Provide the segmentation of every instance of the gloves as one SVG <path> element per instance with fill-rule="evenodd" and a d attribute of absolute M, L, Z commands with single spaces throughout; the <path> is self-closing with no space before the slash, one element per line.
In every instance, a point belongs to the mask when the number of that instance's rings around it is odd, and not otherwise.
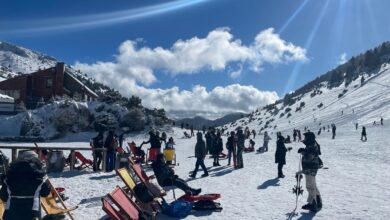
<path fill-rule="evenodd" d="M 303 148 L 299 148 L 298 151 L 298 153 L 302 153 L 306 150 Z"/>

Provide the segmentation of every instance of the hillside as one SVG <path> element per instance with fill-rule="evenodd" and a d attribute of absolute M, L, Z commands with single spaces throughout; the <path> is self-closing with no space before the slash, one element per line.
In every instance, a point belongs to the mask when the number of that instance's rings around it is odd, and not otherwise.
<path fill-rule="evenodd" d="M 386 42 L 379 47 L 369 51 L 350 60 L 346 63 L 308 83 L 294 92 L 285 96 L 282 100 L 252 112 L 249 116 L 226 125 L 227 128 L 233 129 L 239 126 L 247 126 L 251 129 L 255 129 L 259 131 L 291 131 L 295 128 L 302 130 L 305 126 L 317 132 L 321 126 L 328 129 L 328 125 L 333 123 L 337 125 L 348 124 L 368 124 L 378 120 L 382 117 L 386 119 L 390 118 L 390 67 L 389 63 L 390 51 L 390 43 Z"/>
<path fill-rule="evenodd" d="M 41 103 L 38 109 L 23 111 L 16 115 L 0 116 L 0 118 L 5 126 L 0 127 L 0 137 L 4 138 L 23 136 L 34 137 L 41 137 L 45 139 L 50 139 L 63 136 L 68 132 L 73 133 L 103 129 L 114 129 L 119 132 L 124 128 L 129 131 L 137 131 L 142 130 L 147 126 L 161 126 L 171 123 L 171 120 L 167 118 L 164 109 L 147 109 L 142 106 L 142 100 L 136 96 L 124 97 L 116 90 L 98 82 L 65 64 L 66 71 L 73 75 L 100 96 L 97 101 L 88 103 L 77 100 L 72 100 L 68 97 L 56 97 L 46 103 Z M 59 60 L 47 55 L 21 47 L 4 42 L 0 42 L 0 81 L 19 75 L 31 73 L 41 69 L 49 68 L 55 66 Z M 96 125 L 103 121 L 103 128 Z M 79 121 L 76 120 L 79 113 Z M 135 122 L 132 125 L 129 121 Z"/>

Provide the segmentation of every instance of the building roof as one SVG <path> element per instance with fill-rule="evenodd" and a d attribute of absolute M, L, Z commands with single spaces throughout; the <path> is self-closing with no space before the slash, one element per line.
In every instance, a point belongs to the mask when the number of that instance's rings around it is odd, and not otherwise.
<path fill-rule="evenodd" d="M 11 97 L 0 93 L 0 102 L 6 103 L 4 102 L 9 103 L 14 103 L 14 98 Z"/>
<path fill-rule="evenodd" d="M 74 80 L 87 91 L 96 97 L 98 97 L 98 95 L 89 88 L 74 76 L 72 73 L 65 71 L 65 75 L 66 74 L 72 78 Z"/>

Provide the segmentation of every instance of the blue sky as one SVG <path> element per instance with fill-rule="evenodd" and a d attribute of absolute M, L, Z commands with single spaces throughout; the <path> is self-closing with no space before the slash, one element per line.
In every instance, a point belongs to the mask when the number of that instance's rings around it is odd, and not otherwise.
<path fill-rule="evenodd" d="M 51 55 L 86 72 L 92 76 L 116 88 L 125 95 L 134 94 L 141 96 L 147 106 L 164 107 L 172 111 L 210 112 L 220 114 L 236 110 L 247 111 L 268 103 L 290 91 L 298 88 L 318 76 L 335 67 L 340 62 L 376 46 L 390 39 L 390 16 L 388 12 L 390 1 L 384 0 L 242 0 L 192 0 L 158 1 L 154 0 L 110 1 L 96 0 L 68 1 L 44 0 L 38 4 L 34 1 L 4 1 L 0 10 L 0 41 L 6 41 Z M 196 55 L 199 48 L 204 48 L 207 52 Z M 121 46 L 122 52 L 118 51 Z"/>

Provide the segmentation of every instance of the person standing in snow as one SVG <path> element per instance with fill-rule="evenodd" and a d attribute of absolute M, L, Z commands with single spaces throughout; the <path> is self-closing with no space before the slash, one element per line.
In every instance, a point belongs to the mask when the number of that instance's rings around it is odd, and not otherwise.
<path fill-rule="evenodd" d="M 2 187 L 0 191 L 0 198 L 5 204 L 5 211 L 2 220 L 24 220 L 41 219 L 41 212 L 40 197 L 47 197 L 51 191 L 50 183 L 48 183 L 46 174 L 42 164 L 37 155 L 34 155 L 37 157 L 22 159 L 18 159 L 12 162 L 7 173 L 2 180 Z"/>
<path fill-rule="evenodd" d="M 205 136 L 206 142 L 206 152 L 209 153 L 210 153 L 210 149 L 212 148 L 213 143 L 213 139 L 212 130 L 210 126 Z"/>
<path fill-rule="evenodd" d="M 299 130 L 297 130 L 298 138 L 298 142 L 301 142 L 302 140 L 301 135 L 301 131 Z"/>
<path fill-rule="evenodd" d="M 96 171 L 101 171 L 100 166 L 101 163 L 103 158 L 103 152 L 99 150 L 100 151 L 93 151 L 93 170 Z M 99 132 L 97 136 L 92 139 L 92 148 L 95 149 L 101 149 L 104 147 L 103 132 Z"/>
<path fill-rule="evenodd" d="M 282 170 L 284 165 L 286 164 L 286 158 L 285 160 L 287 149 L 284 143 L 285 138 L 281 135 L 281 132 L 277 132 L 276 153 L 275 151 L 275 163 L 279 164 L 278 165 L 278 178 L 283 178 L 285 177 Z"/>
<path fill-rule="evenodd" d="M 362 127 L 361 137 L 361 141 L 367 141 L 366 130 L 365 126 Z"/>
<path fill-rule="evenodd" d="M 228 156 L 227 154 L 228 160 L 228 167 L 230 164 L 232 155 L 233 155 L 233 159 L 234 161 L 236 157 L 235 156 L 235 132 L 233 131 L 231 131 L 230 135 L 227 140 L 226 147 L 228 151 Z M 234 163 L 235 165 L 235 162 Z"/>
<path fill-rule="evenodd" d="M 293 141 L 296 142 L 297 136 L 297 130 L 295 129 L 293 129 Z"/>
<path fill-rule="evenodd" d="M 197 142 L 195 146 L 195 157 L 197 158 L 196 162 L 195 169 L 190 177 L 195 178 L 199 168 L 200 165 L 204 172 L 205 173 L 201 176 L 204 177 L 208 176 L 208 172 L 206 167 L 204 163 L 204 160 L 206 156 L 206 146 L 204 141 L 202 137 L 202 133 L 198 132 L 197 135 Z"/>
<path fill-rule="evenodd" d="M 381 117 L 380 122 L 383 127 L 383 117 Z"/>
<path fill-rule="evenodd" d="M 253 137 L 254 140 L 256 136 L 256 132 L 254 129 L 252 131 Z"/>
<path fill-rule="evenodd" d="M 245 146 L 245 136 L 243 132 L 242 128 L 239 128 L 237 132 L 237 166 L 234 168 L 239 169 L 244 167 L 243 160 L 243 153 Z"/>
<path fill-rule="evenodd" d="M 358 129 L 358 123 L 355 123 L 355 127 L 357 131 Z"/>
<path fill-rule="evenodd" d="M 332 124 L 332 139 L 335 139 L 336 133 L 336 125 L 334 124 Z"/>
<path fill-rule="evenodd" d="M 117 140 L 115 138 L 114 131 L 109 131 L 108 136 L 107 136 L 103 147 L 107 149 L 106 160 L 106 172 L 110 172 L 114 170 L 115 166 L 116 154 L 116 149 L 118 146 Z"/>
<path fill-rule="evenodd" d="M 302 205 L 302 209 L 310 210 L 315 212 L 322 208 L 322 199 L 316 183 L 316 175 L 318 170 L 321 166 L 322 163 L 319 157 L 320 153 L 320 148 L 317 142 L 316 142 L 314 133 L 310 132 L 305 132 L 303 143 L 305 144 L 305 148 L 300 148 L 297 152 L 302 154 L 302 172 L 305 176 L 306 182 L 306 186 L 308 193 L 308 197 L 307 201 L 308 203 L 303 206 Z"/>
<path fill-rule="evenodd" d="M 223 149 L 223 142 L 221 137 L 221 133 L 219 131 L 215 137 L 214 135 L 213 142 L 213 146 L 210 150 L 210 152 L 213 156 L 214 159 L 213 166 L 220 166 L 219 161 L 219 156 L 221 153 Z"/>
<path fill-rule="evenodd" d="M 256 151 L 261 152 L 267 152 L 268 150 L 268 146 L 269 140 L 271 140 L 270 136 L 268 134 L 266 130 L 264 133 L 263 144 L 263 146 L 262 147 L 258 147 L 260 148 Z"/>

